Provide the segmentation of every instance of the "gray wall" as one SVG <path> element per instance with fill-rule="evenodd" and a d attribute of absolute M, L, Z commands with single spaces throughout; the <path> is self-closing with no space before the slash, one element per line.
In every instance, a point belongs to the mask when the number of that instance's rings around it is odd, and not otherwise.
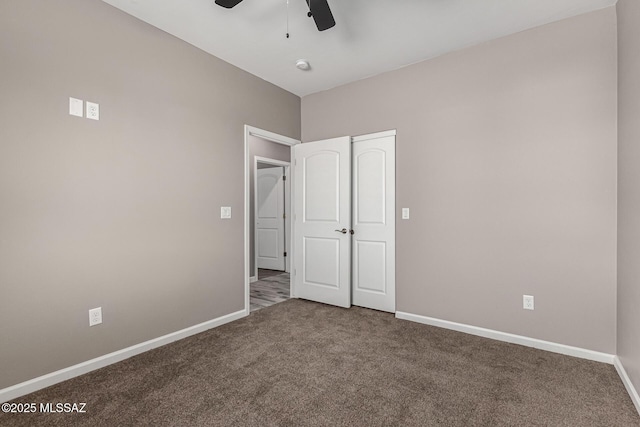
<path fill-rule="evenodd" d="M 242 309 L 244 305 L 243 257 L 244 161 L 243 125 L 247 124 L 295 138 L 300 138 L 300 98 L 209 55 L 98 0 L 3 0 L 0 9 L 0 348 L 0 389 L 5 387 Z M 97 122 L 68 115 L 68 96 L 100 103 L 101 120 Z M 88 309 L 102 306 L 105 323 L 96 327 L 88 327 Z M 220 220 L 220 206 L 232 206 L 233 219 Z"/>
<path fill-rule="evenodd" d="M 411 220 L 397 220 L 397 310 L 615 354 L 616 314 L 616 107 L 617 99 L 616 22 L 614 7 L 533 29 L 368 79 L 302 98 L 302 123 L 303 141 L 397 129 L 397 208 L 411 207 Z M 535 311 L 522 310 L 522 294 L 535 295 Z"/>
<path fill-rule="evenodd" d="M 618 355 L 637 390 L 640 392 L 640 305 L 640 77 L 640 4 L 637 0 L 619 0 L 617 4 L 618 15 L 619 77 L 619 151 L 618 174 L 619 178 L 618 243 L 618 324 L 617 335 Z"/>
<path fill-rule="evenodd" d="M 253 168 L 255 156 L 290 162 L 291 147 L 284 145 L 272 142 L 250 135 L 249 138 L 250 164 L 250 252 L 249 256 L 250 260 L 250 268 L 249 273 L 251 277 L 254 273 L 255 265 L 255 251 L 254 246 L 255 242 L 254 221 L 255 217 L 254 200 L 254 173 Z"/>

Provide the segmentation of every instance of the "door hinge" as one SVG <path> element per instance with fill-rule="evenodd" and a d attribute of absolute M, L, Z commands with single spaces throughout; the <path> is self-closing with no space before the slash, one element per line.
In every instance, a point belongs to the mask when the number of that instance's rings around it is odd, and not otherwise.
<path fill-rule="evenodd" d="M 286 174 L 284 177 L 283 175 L 283 180 L 286 181 L 286 177 L 287 179 Z"/>
<path fill-rule="evenodd" d="M 287 252 L 284 252 L 284 257 L 287 257 Z"/>
<path fill-rule="evenodd" d="M 283 219 L 286 219 L 286 213 L 283 214 Z"/>

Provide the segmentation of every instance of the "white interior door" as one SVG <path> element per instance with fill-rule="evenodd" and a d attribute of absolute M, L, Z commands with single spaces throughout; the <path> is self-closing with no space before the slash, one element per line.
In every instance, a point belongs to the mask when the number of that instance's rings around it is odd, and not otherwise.
<path fill-rule="evenodd" d="M 284 191 L 283 170 L 282 166 L 262 169 L 257 169 L 256 190 L 256 222 L 255 227 L 256 263 L 259 268 L 285 271 L 285 259 L 284 254 L 285 250 L 284 221 Z"/>
<path fill-rule="evenodd" d="M 294 236 L 295 244 L 294 275 L 296 295 L 301 298 L 344 307 L 351 307 L 350 263 L 351 236 L 349 232 L 351 220 L 351 157 L 350 136 L 296 145 L 294 149 L 294 181 L 295 185 Z"/>
<path fill-rule="evenodd" d="M 353 304 L 384 311 L 395 312 L 395 136 L 386 136 L 381 138 L 362 140 L 354 137 L 353 150 L 353 228 L 352 269 L 353 273 L 352 292 Z"/>

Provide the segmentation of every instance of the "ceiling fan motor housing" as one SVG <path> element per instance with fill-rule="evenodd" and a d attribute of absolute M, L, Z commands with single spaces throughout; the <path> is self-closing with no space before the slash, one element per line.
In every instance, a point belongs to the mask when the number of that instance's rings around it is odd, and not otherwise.
<path fill-rule="evenodd" d="M 335 21 L 329 6 L 326 0 L 306 0 L 309 9 L 308 16 L 313 17 L 319 31 L 323 31 L 335 26 Z M 220 6 L 229 9 L 234 7 L 243 0 L 215 0 L 215 3 Z"/>

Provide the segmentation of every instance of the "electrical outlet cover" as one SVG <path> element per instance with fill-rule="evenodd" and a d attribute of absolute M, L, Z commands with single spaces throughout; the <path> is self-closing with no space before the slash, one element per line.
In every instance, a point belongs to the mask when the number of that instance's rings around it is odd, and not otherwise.
<path fill-rule="evenodd" d="M 99 120 L 99 104 L 87 101 L 86 104 L 86 118 L 94 120 Z"/>
<path fill-rule="evenodd" d="M 101 307 L 96 307 L 98 308 L 90 309 L 89 312 L 89 326 L 94 326 L 102 323 L 102 316 Z"/>
<path fill-rule="evenodd" d="M 530 295 L 523 295 L 523 308 L 527 310 L 534 310 L 534 297 Z"/>

